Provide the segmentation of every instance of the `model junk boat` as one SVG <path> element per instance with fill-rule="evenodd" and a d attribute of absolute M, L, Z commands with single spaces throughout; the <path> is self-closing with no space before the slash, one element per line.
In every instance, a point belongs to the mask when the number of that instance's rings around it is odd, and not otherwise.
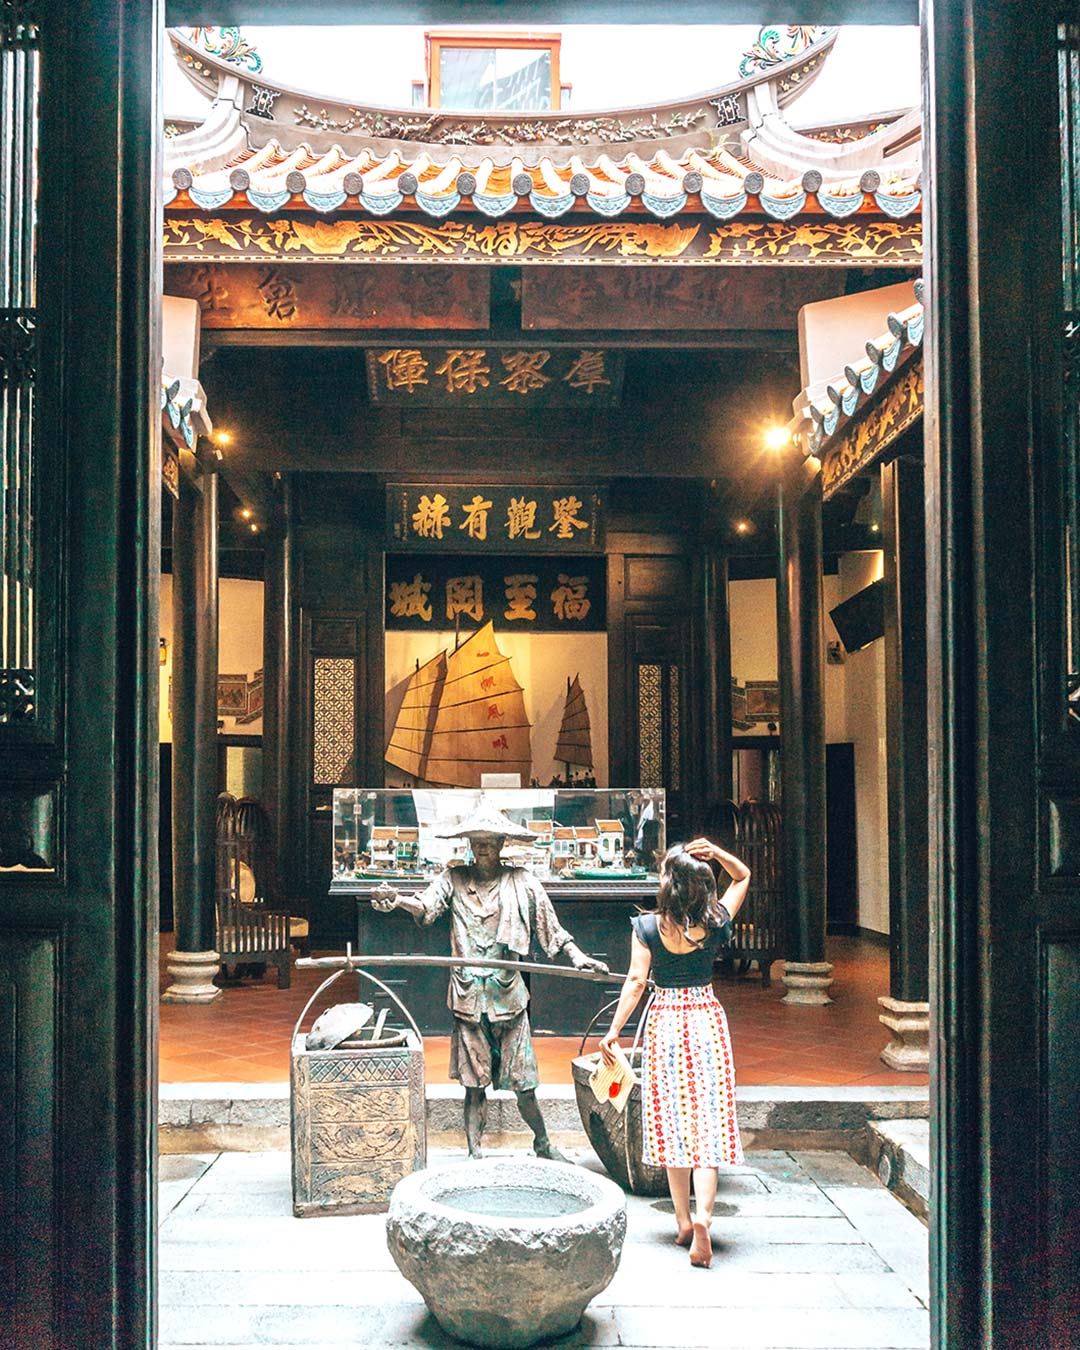
<path fill-rule="evenodd" d="M 588 770 L 593 768 L 590 718 L 583 688 L 580 683 L 580 677 L 576 674 L 572 682 L 568 677 L 565 704 L 554 757 L 557 762 L 562 762 L 566 771 L 566 786 L 573 786 L 571 766 Z"/>
<path fill-rule="evenodd" d="M 488 622 L 454 650 L 443 649 L 410 677 L 385 754 L 385 760 L 417 780 L 441 786 L 480 787 L 483 773 L 516 773 L 528 784 L 532 768 L 531 727 L 525 711 L 523 690 L 513 674 L 509 659 L 498 647 L 492 623 Z"/>
<path fill-rule="evenodd" d="M 582 768 L 591 771 L 593 767 L 590 719 L 585 694 L 577 674 L 573 680 L 567 679 L 567 689 L 562 720 L 556 743 L 555 759 L 565 766 L 567 787 L 574 786 L 570 767 Z M 647 875 L 646 868 L 615 862 L 594 865 L 577 865 L 569 873 L 576 879 L 640 879 Z M 595 785 L 590 780 L 581 786 Z"/>

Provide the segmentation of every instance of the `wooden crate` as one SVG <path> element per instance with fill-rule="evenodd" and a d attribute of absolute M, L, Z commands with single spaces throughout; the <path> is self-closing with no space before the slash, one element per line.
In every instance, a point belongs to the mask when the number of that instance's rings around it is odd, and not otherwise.
<path fill-rule="evenodd" d="M 296 1216 L 382 1212 L 386 1210 L 392 1189 L 402 1177 L 426 1165 L 426 1131 L 423 1045 L 411 1031 L 401 1045 L 307 1051 L 304 1033 L 294 1035 L 291 1060 L 291 1114 L 293 1209 Z"/>

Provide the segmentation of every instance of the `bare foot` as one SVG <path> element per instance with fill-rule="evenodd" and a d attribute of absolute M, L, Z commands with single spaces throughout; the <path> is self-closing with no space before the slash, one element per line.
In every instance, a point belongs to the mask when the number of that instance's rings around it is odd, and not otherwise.
<path fill-rule="evenodd" d="M 695 1222 L 692 1228 L 692 1239 L 690 1245 L 690 1262 L 693 1266 L 705 1268 L 710 1267 L 712 1256 L 712 1246 L 708 1228 L 703 1223 Z"/>
<path fill-rule="evenodd" d="M 685 1227 L 680 1227 L 674 1240 L 675 1244 L 681 1247 L 686 1248 L 690 1247 L 693 1234 L 693 1226 L 688 1223 Z"/>

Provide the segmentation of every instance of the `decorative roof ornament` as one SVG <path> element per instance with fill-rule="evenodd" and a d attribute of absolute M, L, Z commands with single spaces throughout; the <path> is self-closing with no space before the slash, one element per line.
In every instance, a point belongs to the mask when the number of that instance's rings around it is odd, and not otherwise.
<path fill-rule="evenodd" d="M 191 41 L 213 56 L 254 74 L 262 71 L 262 61 L 255 47 L 243 37 L 238 27 L 204 27 L 191 28 Z"/>
<path fill-rule="evenodd" d="M 808 48 L 817 43 L 834 30 L 826 26 L 801 26 L 790 25 L 781 27 L 764 27 L 760 29 L 757 40 L 754 45 L 745 52 L 739 66 L 740 78 L 748 78 L 801 56 Z"/>

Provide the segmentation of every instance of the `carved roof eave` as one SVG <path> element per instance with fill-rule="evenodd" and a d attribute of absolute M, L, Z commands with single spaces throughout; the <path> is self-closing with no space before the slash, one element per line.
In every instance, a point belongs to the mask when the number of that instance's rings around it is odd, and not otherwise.
<path fill-rule="evenodd" d="M 575 155 L 591 159 L 632 146 L 661 147 L 676 156 L 689 144 L 699 147 L 710 139 L 747 128 L 747 102 L 753 91 L 769 86 L 769 104 L 782 110 L 816 80 L 838 33 L 831 28 L 801 54 L 780 65 L 702 93 L 666 103 L 597 110 L 569 110 L 498 118 L 438 109 L 396 108 L 350 103 L 266 81 L 202 50 L 173 29 L 168 32 L 179 65 L 194 85 L 210 99 L 229 98 L 244 121 L 252 148 L 272 139 L 287 150 L 305 147 L 318 154 L 339 146 L 346 152 L 375 144 L 405 147 L 441 164 L 464 147 L 494 149 L 504 163 L 516 158 L 529 167 L 545 158 L 562 165 Z M 378 136 L 381 127 L 390 127 L 396 134 Z"/>
<path fill-rule="evenodd" d="M 915 303 L 906 309 L 888 316 L 887 331 L 866 343 L 864 356 L 849 364 L 820 390 L 820 386 L 806 390 L 795 400 L 796 412 L 789 426 L 794 443 L 803 456 L 823 460 L 851 422 L 868 410 L 887 390 L 898 372 L 921 354 L 924 329 L 923 283 L 921 279 L 914 283 Z"/>

